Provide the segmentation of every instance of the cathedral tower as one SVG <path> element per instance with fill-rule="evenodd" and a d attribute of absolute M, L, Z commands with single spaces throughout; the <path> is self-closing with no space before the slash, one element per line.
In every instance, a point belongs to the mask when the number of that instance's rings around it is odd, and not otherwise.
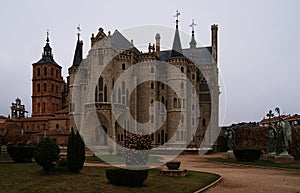
<path fill-rule="evenodd" d="M 61 71 L 62 67 L 57 64 L 53 59 L 52 50 L 49 43 L 49 35 L 47 31 L 46 45 L 43 49 L 42 57 L 37 63 L 32 64 L 33 68 L 32 83 L 32 117 L 43 116 L 53 116 L 53 112 L 54 113 L 62 109 L 62 105 L 63 97 L 62 95 L 64 86 L 63 80 L 61 75 Z"/>

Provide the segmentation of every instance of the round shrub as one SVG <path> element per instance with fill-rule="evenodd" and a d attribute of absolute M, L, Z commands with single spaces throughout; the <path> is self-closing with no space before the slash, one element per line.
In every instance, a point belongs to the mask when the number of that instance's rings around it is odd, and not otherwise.
<path fill-rule="evenodd" d="M 9 145 L 7 148 L 7 151 L 10 156 L 14 161 L 14 162 L 21 163 L 27 163 L 32 162 L 33 154 L 34 156 L 34 151 L 36 147 L 32 146 L 13 146 Z"/>
<path fill-rule="evenodd" d="M 58 146 L 53 139 L 45 138 L 38 143 L 37 148 L 34 154 L 34 157 L 37 164 L 43 167 L 44 172 L 47 174 L 55 167 L 55 165 L 59 158 L 59 153 L 60 151 Z"/>
<path fill-rule="evenodd" d="M 120 186 L 130 186 L 134 187 L 138 186 L 142 186 L 144 181 L 147 179 L 148 175 L 148 170 L 132 170 L 120 168 L 112 168 L 104 170 L 106 171 L 106 177 L 109 181 L 112 184 Z"/>
<path fill-rule="evenodd" d="M 259 149 L 234 149 L 233 152 L 235 157 L 238 161 L 251 162 L 257 161 L 260 158 L 261 154 L 261 150 Z"/>

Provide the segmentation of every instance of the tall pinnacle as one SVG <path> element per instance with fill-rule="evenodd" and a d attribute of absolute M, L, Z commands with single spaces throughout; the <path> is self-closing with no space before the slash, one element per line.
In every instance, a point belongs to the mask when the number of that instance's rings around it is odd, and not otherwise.
<path fill-rule="evenodd" d="M 197 24 L 194 23 L 194 19 L 193 18 L 192 23 L 193 24 L 189 25 L 192 29 L 192 33 L 191 42 L 188 44 L 190 44 L 190 48 L 196 48 L 196 43 L 197 45 L 195 38 L 194 32 L 194 28 Z"/>
<path fill-rule="evenodd" d="M 178 18 L 180 14 L 180 13 L 177 9 L 176 14 L 174 17 L 176 17 L 176 26 L 174 38 L 172 49 L 171 57 L 183 56 L 182 55 L 182 50 L 180 38 L 178 27 L 178 22 L 179 22 Z"/>
<path fill-rule="evenodd" d="M 73 64 L 72 66 L 79 66 L 81 62 L 83 57 L 82 56 L 83 50 L 82 52 L 83 43 L 80 39 L 80 32 L 81 30 L 79 25 L 77 28 L 78 32 L 77 34 L 78 38 L 75 51 L 74 55 Z"/>

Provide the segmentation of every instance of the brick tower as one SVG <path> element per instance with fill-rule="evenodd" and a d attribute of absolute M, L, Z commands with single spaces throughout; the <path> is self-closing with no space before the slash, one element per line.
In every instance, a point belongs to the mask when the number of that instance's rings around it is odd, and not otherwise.
<path fill-rule="evenodd" d="M 61 71 L 62 67 L 57 64 L 53 59 L 52 50 L 49 43 L 49 35 L 47 31 L 46 45 L 43 49 L 42 57 L 37 63 L 32 64 L 33 68 L 32 87 L 32 117 L 49 116 L 53 116 L 53 112 L 54 113 L 62 109 L 64 83 L 61 75 Z"/>

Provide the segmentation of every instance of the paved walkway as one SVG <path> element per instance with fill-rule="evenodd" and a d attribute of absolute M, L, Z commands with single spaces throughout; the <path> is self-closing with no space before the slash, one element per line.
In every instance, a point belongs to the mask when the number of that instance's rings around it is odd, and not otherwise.
<path fill-rule="evenodd" d="M 295 171 L 279 169 L 274 169 L 250 167 L 246 166 L 234 165 L 223 164 L 207 162 L 207 158 L 215 156 L 222 156 L 219 154 L 215 155 L 203 155 L 199 156 L 191 155 L 180 155 L 175 159 L 182 162 L 180 169 L 181 168 L 185 168 L 189 170 L 216 173 L 222 176 L 223 180 L 218 184 L 214 186 L 206 191 L 208 193 L 220 193 L 218 192 L 227 193 L 270 193 L 300 193 L 300 171 Z M 91 164 L 87 163 L 84 165 L 100 165 L 98 164 Z"/>

